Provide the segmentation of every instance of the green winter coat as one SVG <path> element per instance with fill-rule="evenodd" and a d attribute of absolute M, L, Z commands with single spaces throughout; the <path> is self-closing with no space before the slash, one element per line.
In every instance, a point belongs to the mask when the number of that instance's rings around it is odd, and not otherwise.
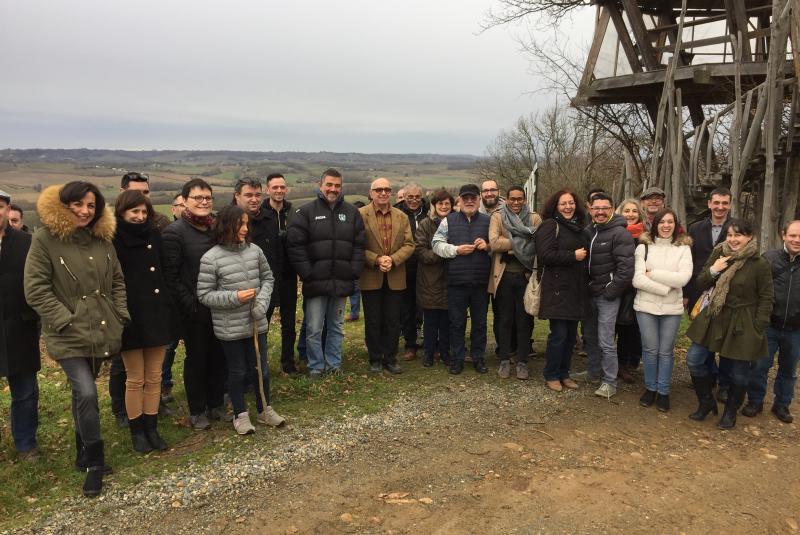
<path fill-rule="evenodd" d="M 765 331 L 769 324 L 773 303 L 773 284 L 770 264 L 758 254 L 747 260 L 732 278 L 725 303 L 717 316 L 711 319 L 708 306 L 695 318 L 686 333 L 691 340 L 722 356 L 737 360 L 754 361 L 766 356 L 768 352 Z M 710 273 L 710 268 L 721 255 L 721 246 L 716 246 L 696 280 L 699 291 L 703 291 L 714 285 L 716 280 Z"/>
<path fill-rule="evenodd" d="M 90 229 L 78 228 L 69 209 L 59 200 L 60 186 L 51 186 L 44 190 L 37 201 L 37 210 L 43 226 L 35 232 L 25 265 L 24 288 L 27 302 L 41 317 L 43 335 L 49 355 L 56 360 L 74 357 L 107 358 L 119 352 L 123 325 L 131 320 L 127 310 L 125 283 L 112 241 L 116 225 L 115 217 L 108 207 Z"/>

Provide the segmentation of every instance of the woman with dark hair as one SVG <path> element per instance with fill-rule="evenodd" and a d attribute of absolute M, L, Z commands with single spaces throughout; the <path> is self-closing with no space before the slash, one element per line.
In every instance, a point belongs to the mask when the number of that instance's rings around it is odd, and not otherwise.
<path fill-rule="evenodd" d="M 542 216 L 544 221 L 536 232 L 535 239 L 541 290 L 539 319 L 549 319 L 550 329 L 547 345 L 544 378 L 549 389 L 560 392 L 563 388 L 577 389 L 578 385 L 570 376 L 571 358 L 577 335 L 578 322 L 589 317 L 588 274 L 586 267 L 587 245 L 583 230 L 586 223 L 586 216 L 578 196 L 570 188 L 563 188 L 548 198 L 545 203 Z"/>
<path fill-rule="evenodd" d="M 450 325 L 447 307 L 447 294 L 446 265 L 444 260 L 433 252 L 431 242 L 440 222 L 452 211 L 454 204 L 453 196 L 443 188 L 433 194 L 430 201 L 431 206 L 428 216 L 419 222 L 415 235 L 415 250 L 418 261 L 416 296 L 417 304 L 423 311 L 423 343 L 424 353 L 423 366 L 428 367 L 432 366 L 437 352 L 442 363 L 449 366 L 449 331 Z"/>
<path fill-rule="evenodd" d="M 163 246 L 159 230 L 153 225 L 154 211 L 149 199 L 141 191 L 129 189 L 121 193 L 116 200 L 117 231 L 113 241 L 126 283 L 128 309 L 132 320 L 123 330 L 121 351 L 126 374 L 125 404 L 131 434 L 133 449 L 141 453 L 146 453 L 154 449 L 161 451 L 168 447 L 157 431 L 157 418 L 159 405 L 162 368 L 166 347 L 174 338 L 172 303 L 166 288 L 162 266 Z"/>
<path fill-rule="evenodd" d="M 748 383 L 751 364 L 768 354 L 765 330 L 769 324 L 773 303 L 773 282 L 770 264 L 759 253 L 751 224 L 741 219 L 730 219 L 728 226 L 726 240 L 715 247 L 696 280 L 699 291 L 710 290 L 710 294 L 703 294 L 695 307 L 702 308 L 685 334 L 693 341 L 686 358 L 699 403 L 698 409 L 688 417 L 695 420 L 702 420 L 711 412 L 717 414 L 717 404 L 712 395 L 712 380 L 704 363 L 708 352 L 720 353 L 720 361 L 728 365 L 732 382 L 723 415 L 717 425 L 721 430 L 735 427 L 737 411 L 743 402 Z"/>
<path fill-rule="evenodd" d="M 237 205 L 223 207 L 219 214 L 214 229 L 215 246 L 202 256 L 196 291 L 200 302 L 211 310 L 215 335 L 221 342 L 228 368 L 228 389 L 234 412 L 233 426 L 239 435 L 252 434 L 256 430 L 251 423 L 244 399 L 245 378 L 249 376 L 251 384 L 258 385 L 256 348 L 254 344 L 254 328 L 257 334 L 259 358 L 266 406 L 263 406 L 260 394 L 256 394 L 257 422 L 278 427 L 286 421 L 271 407 L 267 355 L 267 333 L 269 325 L 267 314 L 274 281 L 271 269 L 261 248 L 249 242 L 248 214 Z"/>
<path fill-rule="evenodd" d="M 492 294 L 497 303 L 497 314 L 494 319 L 496 327 L 500 364 L 498 371 L 499 377 L 505 379 L 510 378 L 511 366 L 510 358 L 512 347 L 516 348 L 516 378 L 522 380 L 530 378 L 527 362 L 533 325 L 533 320 L 524 307 L 524 293 L 534 267 L 535 255 L 534 235 L 542 220 L 538 214 L 529 210 L 524 189 L 520 186 L 513 186 L 508 189 L 505 203 L 491 215 L 489 230 L 489 242 L 492 253 L 492 268 L 487 291 Z M 516 334 L 516 340 L 511 339 Z"/>
<path fill-rule="evenodd" d="M 649 407 L 655 402 L 659 411 L 666 412 L 670 407 L 669 397 L 674 359 L 674 344 L 683 313 L 683 288 L 692 276 L 691 239 L 684 233 L 677 233 L 680 226 L 677 215 L 672 209 L 666 208 L 656 213 L 651 225 L 652 233 L 644 232 L 635 253 L 635 271 L 632 283 L 637 290 L 633 306 L 636 313 L 641 334 L 644 366 L 645 391 L 639 400 L 642 406 Z"/>
<path fill-rule="evenodd" d="M 71 182 L 63 186 L 51 186 L 44 190 L 37 201 L 37 209 L 42 225 L 34 235 L 25 267 L 25 299 L 41 318 L 42 330 L 48 353 L 64 370 L 72 389 L 72 410 L 75 427 L 77 455 L 76 468 L 87 471 L 83 489 L 84 496 L 96 496 L 101 492 L 103 473 L 111 471 L 104 463 L 104 446 L 100 431 L 99 406 L 95 381 L 103 361 L 119 351 L 124 324 L 130 320 L 126 304 L 125 282 L 112 242 L 116 224 L 114 216 L 97 187 L 87 182 Z"/>

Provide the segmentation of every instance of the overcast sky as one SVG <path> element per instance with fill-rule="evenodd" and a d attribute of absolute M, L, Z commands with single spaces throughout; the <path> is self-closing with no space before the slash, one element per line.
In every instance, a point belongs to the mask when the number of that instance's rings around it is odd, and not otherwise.
<path fill-rule="evenodd" d="M 515 39 L 524 27 L 500 28 L 478 33 L 487 10 L 498 5 L 491 0 L 370 0 L 313 0 L 288 2 L 271 0 L 141 0 L 133 3 L 102 0 L 3 0 L 0 4 L 0 148 L 74 148 L 282 150 L 356 152 L 412 152 L 481 154 L 501 128 L 510 127 L 517 117 L 552 102 L 550 94 L 528 94 L 537 84 Z M 591 39 L 591 10 L 576 21 L 574 34 Z"/>

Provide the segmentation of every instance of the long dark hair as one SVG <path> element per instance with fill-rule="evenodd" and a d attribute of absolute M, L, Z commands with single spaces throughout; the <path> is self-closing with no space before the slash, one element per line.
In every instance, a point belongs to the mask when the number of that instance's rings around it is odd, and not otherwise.
<path fill-rule="evenodd" d="M 122 192 L 117 198 L 115 204 L 115 215 L 120 218 L 122 218 L 125 211 L 142 205 L 142 204 L 146 205 L 147 215 L 147 220 L 152 222 L 155 216 L 155 212 L 149 199 L 139 190 L 131 190 L 130 189 Z"/>
<path fill-rule="evenodd" d="M 674 243 L 679 235 L 680 223 L 676 212 L 670 208 L 664 208 L 655 214 L 651 226 L 651 237 L 654 241 L 658 236 L 658 226 L 665 215 L 670 214 L 673 216 L 674 222 L 674 227 L 671 239 L 672 243 Z"/>
<path fill-rule="evenodd" d="M 74 181 L 66 184 L 60 189 L 59 198 L 62 204 L 69 206 L 71 202 L 81 201 L 90 191 L 95 197 L 95 214 L 93 218 L 87 226 L 92 227 L 102 217 L 106 205 L 104 196 L 94 184 L 83 181 Z"/>
<path fill-rule="evenodd" d="M 564 187 L 553 194 L 545 201 L 543 209 L 542 218 L 545 219 L 554 218 L 558 213 L 558 203 L 561 196 L 567 194 L 571 195 L 575 203 L 575 212 L 574 217 L 579 225 L 584 226 L 586 219 L 586 215 L 582 205 L 575 191 L 568 187 Z"/>
<path fill-rule="evenodd" d="M 242 218 L 246 213 L 242 208 L 237 205 L 229 205 L 222 208 L 216 217 L 213 229 L 214 242 L 220 245 L 230 246 L 239 244 L 238 233 L 241 224 Z M 245 243 L 250 243 L 250 230 L 245 239 Z"/>

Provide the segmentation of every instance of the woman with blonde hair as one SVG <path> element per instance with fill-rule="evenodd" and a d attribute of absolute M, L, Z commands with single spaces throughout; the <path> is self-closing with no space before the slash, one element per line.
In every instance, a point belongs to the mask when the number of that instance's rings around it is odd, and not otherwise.
<path fill-rule="evenodd" d="M 616 328 L 618 339 L 618 358 L 619 366 L 618 377 L 626 383 L 634 383 L 632 372 L 637 369 L 642 355 L 642 342 L 636 315 L 633 308 L 634 299 L 636 294 L 636 289 L 631 286 L 622 297 Z M 637 243 L 645 230 L 645 221 L 640 203 L 636 199 L 628 198 L 621 202 L 615 212 L 627 221 L 627 230 Z"/>

